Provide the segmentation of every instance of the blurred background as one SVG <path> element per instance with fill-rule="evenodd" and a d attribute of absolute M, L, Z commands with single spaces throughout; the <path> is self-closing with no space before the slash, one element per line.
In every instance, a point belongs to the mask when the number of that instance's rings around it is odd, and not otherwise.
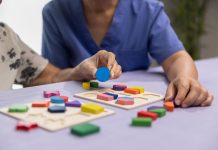
<path fill-rule="evenodd" d="M 180 38 L 183 42 L 185 44 L 186 48 L 194 59 L 199 59 L 218 56 L 218 49 L 217 51 L 218 43 L 218 0 L 163 0 L 167 12 L 171 19 L 173 25 L 176 31 Z M 3 2 L 0 6 L 0 21 L 6 22 L 9 25 L 14 29 L 27 44 L 40 54 L 41 53 L 42 23 L 42 9 L 45 4 L 51 0 L 3 0 Z"/>

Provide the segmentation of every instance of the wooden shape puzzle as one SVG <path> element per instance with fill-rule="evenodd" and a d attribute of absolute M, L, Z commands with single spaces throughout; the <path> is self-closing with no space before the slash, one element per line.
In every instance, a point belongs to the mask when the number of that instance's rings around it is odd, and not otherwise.
<path fill-rule="evenodd" d="M 49 98 L 53 96 L 60 96 L 60 92 L 58 91 L 43 91 L 43 95 L 45 98 Z"/>
<path fill-rule="evenodd" d="M 35 123 L 31 122 L 19 121 L 16 126 L 16 130 L 19 130 L 28 131 L 32 129 L 36 128 L 39 126 Z"/>
<path fill-rule="evenodd" d="M 37 123 L 39 127 L 40 127 L 49 131 L 54 131 L 52 132 L 59 130 L 76 125 L 83 123 L 84 123 L 100 118 L 108 116 L 114 114 L 114 111 L 105 108 L 103 112 L 98 114 L 94 114 L 82 112 L 80 107 L 66 107 L 66 111 L 62 113 L 52 113 L 48 112 L 48 108 L 44 107 L 39 107 L 41 108 L 35 107 L 31 107 L 32 103 L 29 104 L 24 104 L 30 109 L 26 112 L 21 112 L 23 113 L 15 112 L 8 112 L 9 107 L 5 107 L 0 109 L 0 112 L 11 117 L 24 121 Z M 82 104 L 83 105 L 86 103 Z"/>
<path fill-rule="evenodd" d="M 49 101 L 36 101 L 32 103 L 32 107 L 48 107 L 50 103 Z"/>
<path fill-rule="evenodd" d="M 83 82 L 82 85 L 83 89 L 88 90 L 90 89 L 90 82 Z"/>
<path fill-rule="evenodd" d="M 163 96 L 159 94 L 145 91 L 144 93 L 140 94 L 132 94 L 126 93 L 123 91 L 116 91 L 109 88 L 105 88 L 105 89 L 96 90 L 80 93 L 73 94 L 75 95 L 73 96 L 80 98 L 88 100 L 105 104 L 116 107 L 128 110 L 143 106 L 149 104 L 154 103 L 160 101 L 164 99 L 164 96 Z M 122 105 L 116 104 L 116 100 L 109 101 L 105 101 L 98 99 L 97 98 L 97 93 L 104 93 L 106 92 L 116 94 L 118 94 L 119 97 L 130 97 L 134 98 L 134 104 L 132 105 Z"/>
<path fill-rule="evenodd" d="M 143 111 L 139 111 L 137 114 L 138 117 L 146 117 L 147 118 L 148 117 L 152 119 L 152 120 L 156 120 L 158 117 L 158 115 L 156 113 L 152 112 Z"/>
<path fill-rule="evenodd" d="M 83 104 L 81 107 L 81 111 L 84 112 L 95 114 L 99 114 L 103 112 L 104 112 L 104 107 L 101 106 L 97 104 L 89 103 L 85 103 L 87 104 Z"/>
<path fill-rule="evenodd" d="M 164 102 L 164 107 L 167 111 L 172 112 L 174 111 L 174 103 L 171 101 L 168 101 Z"/>
<path fill-rule="evenodd" d="M 123 91 L 126 93 L 133 94 L 140 94 L 140 90 L 139 89 L 131 88 L 127 88 Z"/>
<path fill-rule="evenodd" d="M 85 123 L 87 124 L 82 124 L 74 126 L 71 128 L 71 133 L 79 136 L 84 136 L 99 132 L 100 131 L 100 127 L 89 123 Z"/>
<path fill-rule="evenodd" d="M 152 119 L 150 118 L 141 118 L 137 117 L 132 119 L 132 124 L 130 125 L 135 126 L 139 126 L 150 127 L 152 124 Z"/>

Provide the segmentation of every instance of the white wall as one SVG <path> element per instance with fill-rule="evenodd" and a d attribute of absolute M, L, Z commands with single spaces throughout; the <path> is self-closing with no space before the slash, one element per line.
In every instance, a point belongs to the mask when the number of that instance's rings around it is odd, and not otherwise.
<path fill-rule="evenodd" d="M 26 43 L 37 52 L 41 54 L 41 49 L 42 29 L 42 9 L 45 4 L 51 0 L 3 0 L 1 5 L 0 6 L 0 21 L 6 23 L 15 30 L 15 32 L 19 34 L 19 35 L 25 43 Z"/>

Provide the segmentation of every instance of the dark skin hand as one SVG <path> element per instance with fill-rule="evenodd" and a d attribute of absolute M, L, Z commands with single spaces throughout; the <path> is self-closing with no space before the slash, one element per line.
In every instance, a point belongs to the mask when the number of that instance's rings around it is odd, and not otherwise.
<path fill-rule="evenodd" d="M 208 91 L 205 87 L 202 86 L 198 80 L 198 73 L 195 65 L 192 59 L 186 51 L 179 51 L 173 55 L 163 62 L 162 66 L 170 82 L 170 83 L 166 92 L 166 100 L 171 99 L 175 99 L 176 104 L 179 105 L 184 108 L 192 106 L 210 106 L 213 100 L 213 97 Z"/>

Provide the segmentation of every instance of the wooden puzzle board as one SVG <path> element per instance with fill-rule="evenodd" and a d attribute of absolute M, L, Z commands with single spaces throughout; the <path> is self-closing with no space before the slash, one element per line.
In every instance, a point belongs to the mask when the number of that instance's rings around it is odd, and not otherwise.
<path fill-rule="evenodd" d="M 107 109 L 105 109 L 105 111 L 99 114 L 93 114 L 81 112 L 79 107 L 66 107 L 66 112 L 64 113 L 51 113 L 47 111 L 47 108 L 35 108 L 31 107 L 31 104 L 27 104 L 27 105 L 29 108 L 28 112 L 24 113 L 9 113 L 8 111 L 8 107 L 1 108 L 0 111 L 1 112 L 6 115 L 10 116 L 19 120 L 33 122 L 37 123 L 40 127 L 45 129 L 49 131 L 55 131 L 69 127 L 75 125 L 87 122 L 103 117 L 114 114 L 114 111 Z"/>
<path fill-rule="evenodd" d="M 160 101 L 164 99 L 164 96 L 163 96 L 159 94 L 145 91 L 144 93 L 140 94 L 136 94 L 136 95 L 123 92 L 124 91 L 114 91 L 114 90 L 107 88 L 109 89 L 103 89 L 91 91 L 80 93 L 74 94 L 74 96 L 80 98 L 88 100 L 105 104 L 128 110 L 143 106 L 149 104 L 154 103 Z M 125 105 L 115 104 L 116 100 L 110 101 L 106 101 L 98 99 L 97 98 L 97 93 L 101 92 L 100 93 L 108 92 L 112 93 L 117 94 L 120 96 L 129 96 L 134 97 L 134 105 Z"/>

